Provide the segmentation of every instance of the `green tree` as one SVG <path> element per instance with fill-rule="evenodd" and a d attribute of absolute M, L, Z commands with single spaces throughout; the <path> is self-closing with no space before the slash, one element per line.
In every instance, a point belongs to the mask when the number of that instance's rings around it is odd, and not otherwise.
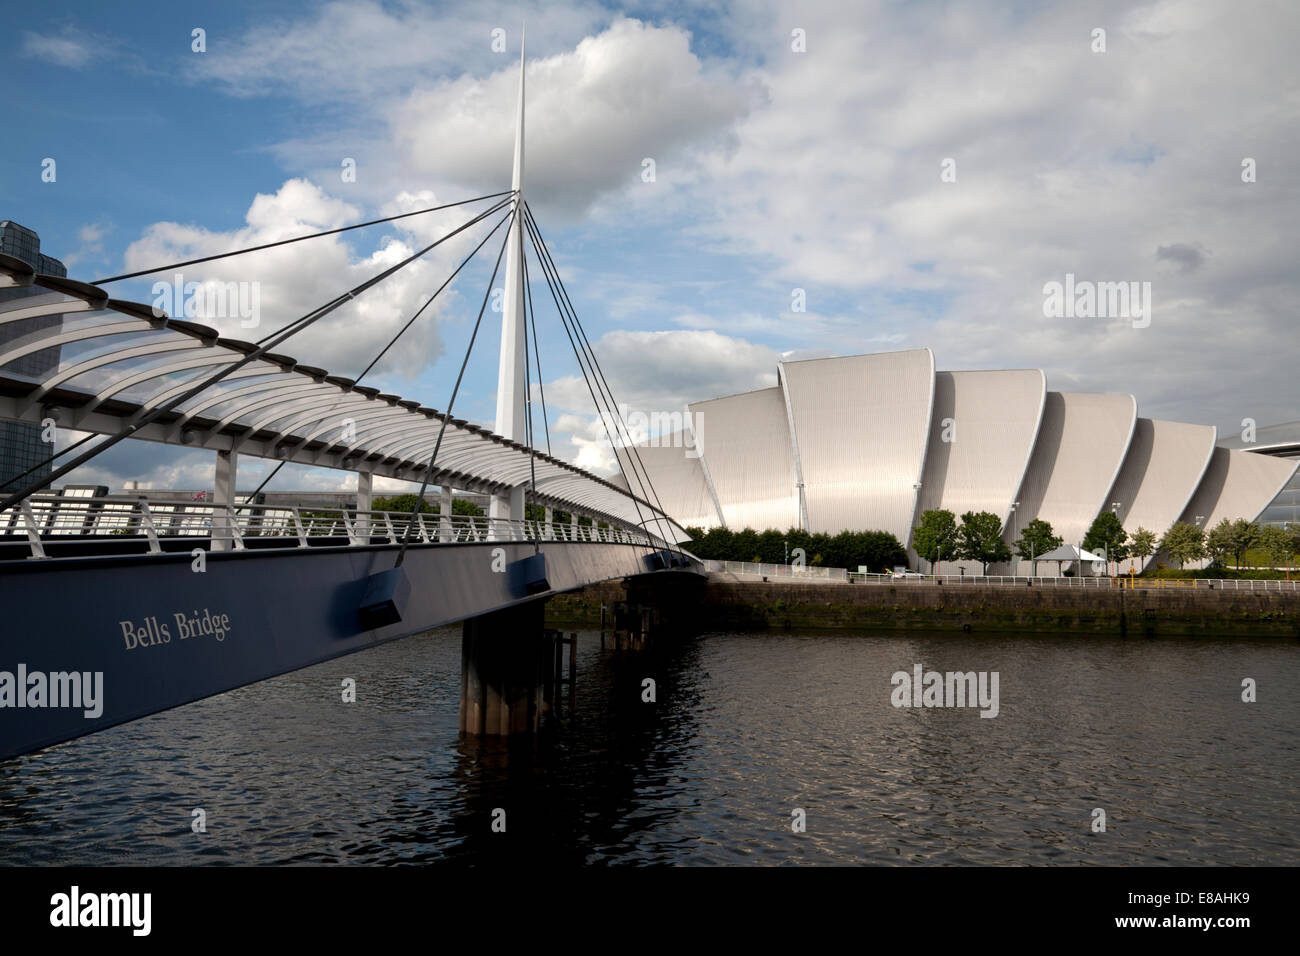
<path fill-rule="evenodd" d="M 372 510 L 379 512 L 393 512 L 410 514 L 415 506 L 417 497 L 413 492 L 395 496 L 375 498 L 372 502 Z M 437 514 L 439 510 L 438 506 L 430 505 L 429 501 L 425 500 L 420 503 L 420 513 L 431 514 Z"/>
<path fill-rule="evenodd" d="M 1280 566 L 1286 563 L 1293 552 L 1294 543 L 1292 538 L 1283 527 L 1273 525 L 1261 527 L 1259 546 L 1267 555 L 1272 566 Z"/>
<path fill-rule="evenodd" d="M 1140 562 L 1144 562 L 1146 558 L 1155 553 L 1157 545 L 1157 537 L 1155 532 L 1140 526 L 1130 534 L 1126 546 L 1126 551 L 1129 556 L 1135 558 Z"/>
<path fill-rule="evenodd" d="M 1200 527 L 1186 522 L 1176 522 L 1165 534 L 1159 546 L 1160 550 L 1165 551 L 1179 561 L 1181 569 L 1188 561 L 1200 559 L 1205 556 L 1205 533 Z"/>
<path fill-rule="evenodd" d="M 1108 561 L 1117 561 L 1125 557 L 1125 545 L 1127 535 L 1117 515 L 1112 510 L 1104 510 L 1097 516 L 1084 538 L 1082 545 L 1085 550 L 1104 554 Z"/>
<path fill-rule="evenodd" d="M 913 545 L 918 555 L 930 563 L 932 571 L 945 555 L 951 559 L 957 555 L 958 530 L 955 515 L 946 509 L 933 509 L 923 512 L 920 526 L 913 529 Z"/>
<path fill-rule="evenodd" d="M 1215 565 L 1225 563 L 1226 556 L 1233 553 L 1234 541 L 1232 522 L 1225 517 L 1205 535 L 1205 553 Z"/>
<path fill-rule="evenodd" d="M 968 511 L 961 516 L 962 523 L 959 530 L 958 556 L 963 559 L 981 562 L 983 575 L 988 575 L 988 563 L 1009 561 L 1012 556 L 1011 549 L 1002 538 L 1002 524 L 997 515 L 988 511 L 974 512 Z"/>
<path fill-rule="evenodd" d="M 1257 524 L 1238 517 L 1231 525 L 1231 548 L 1236 560 L 1236 566 L 1239 570 L 1245 553 L 1261 543 L 1261 527 Z"/>
<path fill-rule="evenodd" d="M 1060 547 L 1063 542 L 1062 538 L 1054 534 L 1052 526 L 1047 520 L 1035 519 L 1025 526 L 1020 537 L 1014 544 L 1018 557 L 1031 560 L 1031 576 L 1036 576 L 1036 559 L 1042 555 Z"/>

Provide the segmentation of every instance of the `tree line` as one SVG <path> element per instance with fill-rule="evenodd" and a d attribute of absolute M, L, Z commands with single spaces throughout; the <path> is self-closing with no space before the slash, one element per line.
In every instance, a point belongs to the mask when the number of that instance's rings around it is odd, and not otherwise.
<path fill-rule="evenodd" d="M 1127 558 L 1143 560 L 1159 552 L 1165 552 L 1185 566 L 1187 562 L 1208 558 L 1216 565 L 1225 565 L 1228 557 L 1234 557 L 1238 569 L 1247 551 L 1261 549 L 1273 564 L 1281 566 L 1300 554 L 1300 524 L 1282 527 L 1260 524 L 1243 519 L 1223 519 L 1209 532 L 1194 524 L 1178 521 L 1162 537 L 1142 526 L 1128 533 L 1113 510 L 1099 513 L 1081 543 L 1083 550 L 1104 556 L 1111 563 Z M 913 530 L 913 548 L 934 567 L 945 559 L 981 561 L 985 574 L 990 563 L 1011 561 L 1012 555 L 1035 562 L 1031 573 L 1036 574 L 1036 559 L 1062 545 L 1063 539 L 1054 533 L 1051 522 L 1034 518 L 1010 547 L 1005 540 L 1000 519 L 991 512 L 966 512 L 959 523 L 954 513 L 943 508 L 924 511 L 920 525 Z"/>
<path fill-rule="evenodd" d="M 841 532 L 833 536 L 826 533 L 813 533 L 793 528 L 783 532 L 772 529 L 759 532 L 749 527 L 737 532 L 719 526 L 706 531 L 700 527 L 687 527 L 691 540 L 683 546 L 702 559 L 777 564 L 792 564 L 800 560 L 808 566 L 823 566 L 854 570 L 864 566 L 871 572 L 883 572 L 907 563 L 907 554 L 903 546 L 893 534 L 882 531 Z"/>

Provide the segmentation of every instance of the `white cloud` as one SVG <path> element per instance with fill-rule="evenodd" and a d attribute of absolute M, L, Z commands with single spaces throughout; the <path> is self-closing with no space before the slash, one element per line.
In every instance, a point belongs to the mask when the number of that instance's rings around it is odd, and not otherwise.
<path fill-rule="evenodd" d="M 181 269 L 185 281 L 257 283 L 261 322 L 255 328 L 243 328 L 244 316 L 229 308 L 226 315 L 196 315 L 193 320 L 217 327 L 224 335 L 245 340 L 259 340 L 409 256 L 470 218 L 476 210 L 456 209 L 405 220 L 390 227 L 325 237 Z M 490 227 L 486 221 L 454 238 L 373 287 L 275 350 L 338 374 L 355 376 L 419 308 Z M 361 211 L 304 179 L 288 180 L 275 194 L 259 194 L 249 206 L 245 227 L 225 233 L 171 222 L 156 223 L 126 250 L 126 267 L 130 271 L 295 237 L 361 221 Z M 412 379 L 437 359 L 441 349 L 436 323 L 457 297 L 454 285 L 446 290 L 409 330 L 371 375 Z M 388 207 L 390 212 L 426 207 L 434 198 L 426 193 L 398 195 Z M 171 272 L 149 278 L 164 284 L 155 294 L 166 295 L 174 280 Z"/>
<path fill-rule="evenodd" d="M 691 52 L 688 32 L 676 27 L 657 27 L 622 18 L 597 35 L 584 38 L 572 51 L 528 60 L 525 192 L 549 206 L 580 213 L 606 192 L 641 182 L 646 157 L 655 161 L 657 178 L 674 178 L 674 161 L 682 162 L 700 151 L 726 150 L 729 126 L 747 111 L 755 94 L 716 69 L 707 67 Z M 413 92 L 389 114 L 394 140 L 410 173 L 460 185 L 478 195 L 510 182 L 518 86 L 518 68 L 511 64 L 482 80 L 466 74 Z"/>
<path fill-rule="evenodd" d="M 73 28 L 65 28 L 59 35 L 23 31 L 23 55 L 72 69 L 84 68 L 103 55 L 106 41 Z"/>

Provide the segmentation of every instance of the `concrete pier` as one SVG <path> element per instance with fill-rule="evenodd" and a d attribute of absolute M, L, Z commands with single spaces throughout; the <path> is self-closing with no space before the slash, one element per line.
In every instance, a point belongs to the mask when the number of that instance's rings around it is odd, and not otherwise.
<path fill-rule="evenodd" d="M 481 736 L 503 736 L 536 732 L 550 706 L 546 692 L 556 679 L 554 638 L 544 627 L 544 601 L 538 600 L 466 620 L 463 624 L 461 691 L 459 728 L 462 733 Z"/>

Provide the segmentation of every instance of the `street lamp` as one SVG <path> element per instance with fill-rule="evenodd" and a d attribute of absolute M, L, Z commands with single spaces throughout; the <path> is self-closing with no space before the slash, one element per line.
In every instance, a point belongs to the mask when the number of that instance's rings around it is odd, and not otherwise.
<path fill-rule="evenodd" d="M 1112 512 L 1118 520 L 1118 511 L 1121 506 L 1121 502 L 1115 501 L 1110 504 Z M 1116 561 L 1116 573 L 1117 571 L 1117 563 Z"/>
<path fill-rule="evenodd" d="M 1017 517 L 1017 509 L 1020 503 L 1019 501 L 1015 501 L 1010 504 L 1010 509 L 1013 527 L 1012 545 L 1014 548 L 1017 535 L 1016 523 Z M 1013 579 L 1018 571 L 1018 556 L 1013 552 Z"/>

